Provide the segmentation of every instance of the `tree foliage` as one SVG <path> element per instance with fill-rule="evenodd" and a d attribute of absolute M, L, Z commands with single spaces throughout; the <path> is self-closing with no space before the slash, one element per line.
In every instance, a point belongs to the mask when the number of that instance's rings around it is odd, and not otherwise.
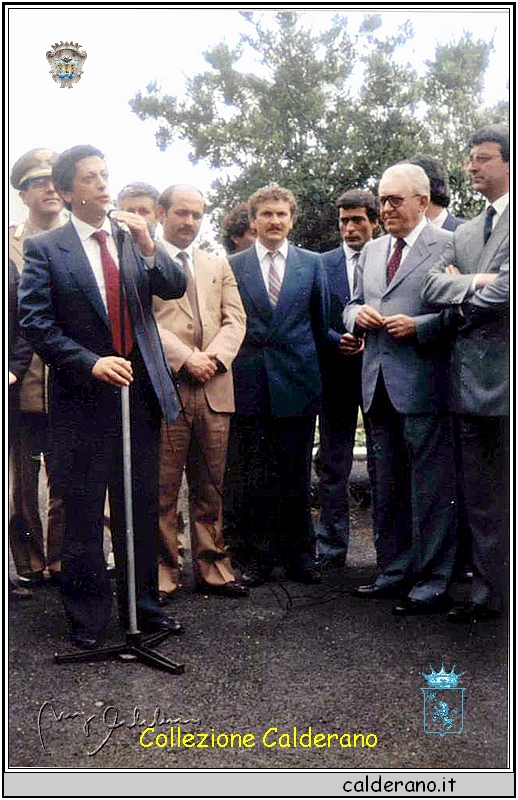
<path fill-rule="evenodd" d="M 467 216 L 477 210 L 461 165 L 469 134 L 482 124 L 508 118 L 506 103 L 492 109 L 482 108 L 483 79 L 492 45 L 464 34 L 457 43 L 437 46 L 434 61 L 426 63 L 427 74 L 420 78 L 412 67 L 398 64 L 398 50 L 414 35 L 408 22 L 393 37 L 380 37 L 381 15 L 365 15 L 357 35 L 349 34 L 347 14 L 334 15 L 328 29 L 320 33 L 306 27 L 304 14 L 285 10 L 265 19 L 254 12 L 240 12 L 245 28 L 235 48 L 221 42 L 204 54 L 208 70 L 186 79 L 184 98 L 164 94 L 156 81 L 129 101 L 132 109 L 142 120 L 153 119 L 157 122 L 156 143 L 163 150 L 179 139 L 187 140 L 191 149 L 190 158 L 193 163 L 203 161 L 217 172 L 209 198 L 217 224 L 229 207 L 248 198 L 258 187 L 274 182 L 291 189 L 299 201 L 299 220 L 293 235 L 295 243 L 321 252 L 337 244 L 335 200 L 348 188 L 375 187 L 385 167 L 420 151 L 442 158 L 451 172 L 455 212 Z M 364 71 L 359 92 L 355 87 L 359 66 Z M 243 67 L 252 57 L 256 61 L 252 71 Z"/>

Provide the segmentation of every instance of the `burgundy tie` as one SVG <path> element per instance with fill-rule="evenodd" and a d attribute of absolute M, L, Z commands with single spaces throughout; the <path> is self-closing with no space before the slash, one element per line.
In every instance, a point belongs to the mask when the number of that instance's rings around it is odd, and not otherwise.
<path fill-rule="evenodd" d="M 123 348 L 121 325 L 120 304 L 120 282 L 119 271 L 107 248 L 107 231 L 100 230 L 92 235 L 100 243 L 101 258 L 104 277 L 109 320 L 111 329 L 114 348 L 117 353 L 125 356 L 129 354 L 133 348 L 132 329 L 127 302 L 124 299 L 124 331 L 125 347 Z"/>
<path fill-rule="evenodd" d="M 405 244 L 405 240 L 401 238 L 398 238 L 394 250 L 390 259 L 387 265 L 387 286 L 391 282 L 397 271 L 400 265 L 402 256 L 402 251 Z"/>

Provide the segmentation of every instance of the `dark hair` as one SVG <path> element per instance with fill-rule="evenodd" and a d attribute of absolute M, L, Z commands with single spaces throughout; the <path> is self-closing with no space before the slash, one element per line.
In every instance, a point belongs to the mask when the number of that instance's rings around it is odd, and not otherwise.
<path fill-rule="evenodd" d="M 377 200 L 373 193 L 367 190 L 355 189 L 351 189 L 340 195 L 336 203 L 337 209 L 347 209 L 364 207 L 366 211 L 369 221 L 373 223 L 377 221 L 379 216 Z"/>
<path fill-rule="evenodd" d="M 52 170 L 52 181 L 57 191 L 61 193 L 71 191 L 76 169 L 76 164 L 81 160 L 88 157 L 98 157 L 104 160 L 104 156 L 102 152 L 96 148 L 90 145 L 77 145 L 61 153 Z"/>
<path fill-rule="evenodd" d="M 230 210 L 224 217 L 222 225 L 222 238 L 225 249 L 230 254 L 234 252 L 236 247 L 232 237 L 243 237 L 250 227 L 250 223 L 248 213 L 248 203 L 239 203 Z"/>
<path fill-rule="evenodd" d="M 431 156 L 419 154 L 406 160 L 406 163 L 414 164 L 421 167 L 429 178 L 430 184 L 430 198 L 431 202 L 443 208 L 447 208 L 450 201 L 450 191 L 448 174 L 444 165 L 440 159 Z"/>
<path fill-rule="evenodd" d="M 119 193 L 117 197 L 117 204 L 119 205 L 124 200 L 128 198 L 140 197 L 142 196 L 149 197 L 156 206 L 159 198 L 159 193 L 157 189 L 151 185 L 143 182 L 134 182 L 125 186 Z"/>
<path fill-rule="evenodd" d="M 185 188 L 193 189 L 198 192 L 203 202 L 205 212 L 205 200 L 203 196 L 202 192 L 195 187 L 185 184 L 176 184 L 170 186 L 163 191 L 160 195 L 158 199 L 158 203 L 164 210 L 167 213 L 172 204 L 173 200 L 173 195 L 176 189 Z"/>
<path fill-rule="evenodd" d="M 497 124 L 488 125 L 476 131 L 470 138 L 468 142 L 469 147 L 482 144 L 486 142 L 493 142 L 500 145 L 502 160 L 509 163 L 509 130 L 505 125 Z"/>

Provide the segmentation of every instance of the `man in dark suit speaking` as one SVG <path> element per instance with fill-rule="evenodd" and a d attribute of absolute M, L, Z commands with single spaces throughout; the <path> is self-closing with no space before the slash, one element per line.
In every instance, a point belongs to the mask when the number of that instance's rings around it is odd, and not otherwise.
<path fill-rule="evenodd" d="M 102 548 L 104 499 L 108 486 L 112 519 L 112 535 L 117 572 L 119 611 L 122 621 L 127 623 L 125 566 L 126 560 L 122 454 L 120 386 L 129 386 L 131 422 L 135 546 L 137 617 L 140 630 L 182 632 L 182 625 L 163 613 L 158 603 L 156 544 L 158 521 L 158 456 L 161 412 L 171 424 L 178 414 L 178 401 L 160 343 L 151 308 L 152 293 L 169 300 L 183 295 L 186 285 L 184 274 L 151 239 L 145 220 L 134 213 L 118 211 L 115 218 L 126 226 L 122 253 L 124 294 L 120 293 L 118 254 L 111 223 L 106 214 L 110 201 L 107 171 L 102 152 L 88 145 L 78 145 L 62 153 L 53 169 L 52 182 L 73 214 L 68 225 L 26 240 L 24 253 L 25 267 L 20 285 L 20 320 L 23 333 L 50 368 L 49 386 L 53 473 L 66 510 L 66 526 L 62 557 L 62 594 L 74 644 L 84 648 L 95 648 L 108 623 L 111 609 L 111 592 Z M 125 334 L 121 331 L 121 315 L 125 315 Z"/>
<path fill-rule="evenodd" d="M 327 286 L 320 255 L 295 247 L 286 241 L 295 220 L 296 202 L 292 192 L 274 185 L 258 189 L 249 200 L 250 225 L 257 232 L 257 241 L 248 249 L 230 258 L 247 318 L 246 338 L 233 364 L 236 410 L 233 433 L 237 437 L 242 479 L 245 483 L 238 495 L 243 499 L 238 514 L 242 537 L 247 539 L 249 568 L 242 579 L 250 585 L 259 585 L 270 578 L 277 555 L 281 560 L 288 578 L 304 583 L 316 583 L 320 579 L 315 569 L 314 537 L 310 513 L 310 469 L 316 414 L 320 407 L 321 381 L 318 352 L 325 342 L 329 323 Z"/>
<path fill-rule="evenodd" d="M 452 241 L 426 277 L 423 290 L 424 301 L 440 308 L 453 308 L 458 322 L 451 362 L 451 409 L 458 425 L 463 499 L 471 541 L 473 573 L 470 604 L 452 608 L 447 618 L 453 622 L 470 622 L 497 616 L 503 610 L 504 592 L 508 580 L 510 395 L 509 360 L 509 165 L 509 130 L 502 125 L 491 125 L 477 131 L 470 139 L 469 169 L 474 189 L 484 195 L 487 201 L 485 211 L 456 230 Z"/>

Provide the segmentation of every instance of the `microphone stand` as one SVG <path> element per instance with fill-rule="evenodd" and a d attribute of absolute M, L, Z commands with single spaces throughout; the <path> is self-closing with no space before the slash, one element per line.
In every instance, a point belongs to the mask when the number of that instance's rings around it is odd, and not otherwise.
<path fill-rule="evenodd" d="M 54 660 L 58 663 L 75 663 L 93 660 L 104 660 L 112 656 L 117 656 L 124 660 L 138 660 L 150 666 L 167 671 L 172 674 L 183 674 L 185 670 L 184 664 L 175 663 L 153 650 L 148 646 L 158 644 L 170 635 L 171 631 L 161 631 L 143 639 L 137 625 L 137 611 L 133 516 L 133 502 L 131 460 L 131 435 L 129 386 L 122 386 L 121 391 L 123 461 L 123 480 L 125 515 L 127 606 L 129 628 L 126 633 L 125 642 L 121 644 L 109 645 L 90 650 L 66 654 L 54 654 Z M 123 353 L 126 349 L 125 344 L 124 304 L 123 257 L 124 230 L 117 224 L 117 246 L 119 265 L 120 318 L 122 345 Z"/>

